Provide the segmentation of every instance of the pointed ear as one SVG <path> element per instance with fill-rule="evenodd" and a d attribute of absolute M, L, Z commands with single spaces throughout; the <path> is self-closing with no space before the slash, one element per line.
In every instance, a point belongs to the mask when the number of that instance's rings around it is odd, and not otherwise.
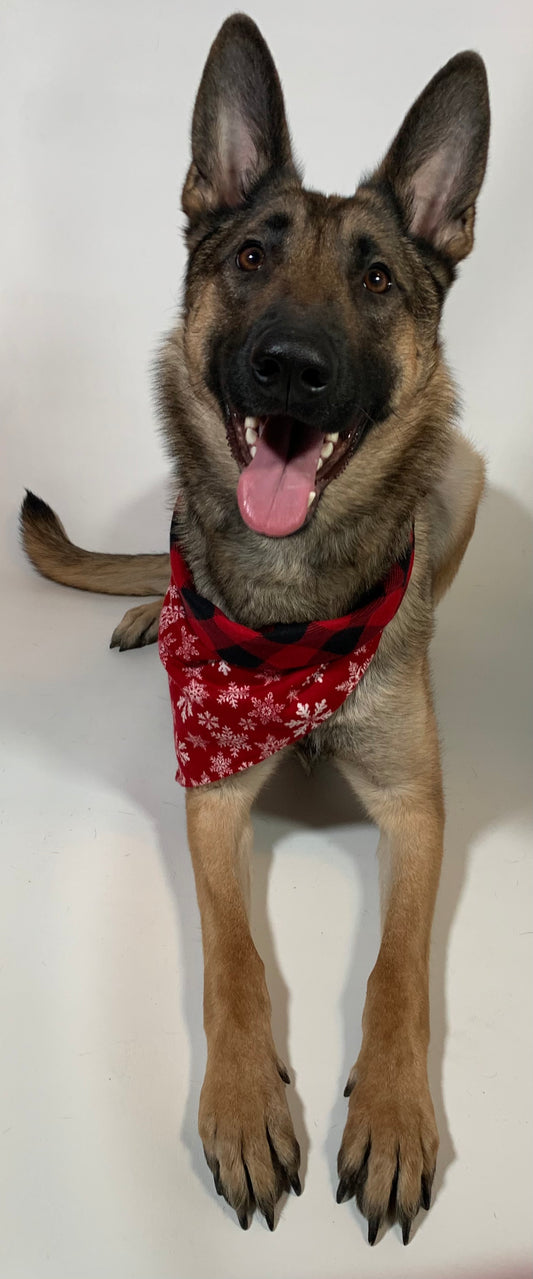
<path fill-rule="evenodd" d="M 411 108 L 374 178 L 389 182 L 403 212 L 410 233 L 427 241 L 456 263 L 472 250 L 475 204 L 485 173 L 489 138 L 490 118 L 487 78 L 483 60 L 475 52 L 463 52 L 451 59 L 434 77 Z"/>
<path fill-rule="evenodd" d="M 206 213 L 221 208 L 235 208 L 244 201 L 256 182 L 273 169 L 286 168 L 296 176 L 292 163 L 290 142 L 280 81 L 270 52 L 255 23 L 244 14 L 235 14 L 224 23 L 210 51 L 197 95 L 192 124 L 192 160 L 182 195 L 182 207 L 192 224 Z"/>

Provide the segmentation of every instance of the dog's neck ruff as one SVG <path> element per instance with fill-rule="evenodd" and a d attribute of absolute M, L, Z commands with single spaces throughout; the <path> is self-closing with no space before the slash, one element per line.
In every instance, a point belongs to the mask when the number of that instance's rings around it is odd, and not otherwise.
<path fill-rule="evenodd" d="M 414 556 L 413 533 L 404 555 L 392 566 L 383 580 L 358 603 L 357 608 L 343 617 L 321 621 L 270 626 L 257 632 L 227 618 L 223 612 L 195 591 L 192 576 L 176 542 L 171 543 L 171 580 L 161 613 L 159 633 L 160 656 L 168 674 L 178 765 L 176 779 L 187 788 L 212 783 L 256 764 L 285 747 L 298 742 L 337 710 L 360 682 L 374 657 L 384 629 L 399 609 L 410 578 Z"/>

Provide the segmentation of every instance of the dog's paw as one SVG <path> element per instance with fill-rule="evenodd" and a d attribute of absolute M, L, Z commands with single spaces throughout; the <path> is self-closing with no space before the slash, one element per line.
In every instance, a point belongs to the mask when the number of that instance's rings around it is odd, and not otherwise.
<path fill-rule="evenodd" d="M 416 1072 L 391 1072 L 387 1079 L 380 1078 L 380 1071 L 360 1071 L 358 1066 L 349 1079 L 344 1095 L 350 1096 L 348 1117 L 338 1158 L 339 1184 L 337 1194 L 338 1204 L 355 1196 L 358 1207 L 368 1221 L 368 1241 L 372 1246 L 384 1221 L 399 1221 L 404 1244 L 408 1244 L 413 1221 L 421 1206 L 429 1210 L 439 1140 L 426 1076 L 417 1079 Z"/>
<path fill-rule="evenodd" d="M 110 644 L 111 649 L 118 647 L 121 652 L 156 642 L 158 635 L 159 621 L 163 601 L 160 599 L 128 610 L 121 621 L 114 630 Z"/>
<path fill-rule="evenodd" d="M 263 1215 L 270 1229 L 274 1229 L 275 1207 L 282 1194 L 292 1189 L 298 1196 L 301 1192 L 299 1174 L 300 1153 L 283 1087 L 289 1080 L 285 1067 L 273 1056 L 261 1057 L 253 1051 L 228 1055 L 210 1054 L 200 1100 L 199 1130 L 207 1163 L 213 1175 L 216 1189 L 236 1212 L 241 1228 L 247 1229 L 256 1206 Z"/>

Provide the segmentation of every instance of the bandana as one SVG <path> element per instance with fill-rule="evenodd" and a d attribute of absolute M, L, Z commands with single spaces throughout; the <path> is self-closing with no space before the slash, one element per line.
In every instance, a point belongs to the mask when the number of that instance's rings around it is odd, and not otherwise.
<path fill-rule="evenodd" d="M 408 585 L 414 558 L 414 533 L 405 553 L 391 568 L 383 580 L 359 601 L 356 609 L 340 618 L 274 626 L 255 631 L 227 618 L 216 606 L 195 591 L 193 579 L 176 542 L 171 543 L 171 580 L 161 613 L 159 633 L 159 654 L 168 674 L 178 767 L 175 779 L 186 787 L 202 786 L 246 769 L 307 735 L 339 708 L 363 677 L 377 650 L 383 630 L 396 614 Z"/>

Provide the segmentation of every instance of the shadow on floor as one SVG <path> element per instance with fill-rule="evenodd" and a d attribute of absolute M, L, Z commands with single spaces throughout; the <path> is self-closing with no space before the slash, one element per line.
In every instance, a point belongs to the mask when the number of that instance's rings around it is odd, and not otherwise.
<path fill-rule="evenodd" d="M 444 865 L 436 912 L 432 947 L 430 1080 L 441 1138 L 436 1194 L 455 1155 L 444 1107 L 442 1072 L 448 1025 L 445 986 L 446 956 L 450 933 L 463 890 L 470 849 L 483 830 L 530 807 L 529 636 L 531 632 L 530 599 L 525 587 L 531 543 L 531 521 L 524 509 L 502 492 L 490 488 L 483 505 L 476 533 L 456 583 L 439 609 L 432 655 L 438 713 L 444 744 L 444 769 L 448 816 Z M 101 705 L 91 707 L 96 723 L 95 734 L 80 734 L 75 750 L 77 767 L 132 796 L 152 818 L 176 913 L 183 970 L 183 1011 L 190 1037 L 194 1069 L 181 1134 L 190 1150 L 192 1166 L 210 1192 L 212 1186 L 195 1129 L 205 1050 L 201 1020 L 202 972 L 199 920 L 185 836 L 183 794 L 171 782 L 173 759 L 166 687 L 154 649 L 95 658 L 102 695 Z M 293 829 L 334 830 L 342 848 L 353 851 L 367 904 L 349 959 L 342 1004 L 345 1035 L 343 1067 L 327 1150 L 334 1191 L 336 1154 L 347 1110 L 341 1091 L 358 1050 L 366 980 L 376 958 L 377 916 L 377 873 L 367 857 L 364 868 L 358 862 L 358 827 L 362 836 L 365 820 L 346 784 L 331 765 L 320 765 L 309 780 L 295 760 L 285 762 L 261 796 L 257 808 L 258 853 L 255 870 L 254 908 L 256 941 L 265 964 L 274 1007 L 274 1026 L 279 1055 L 288 1058 L 288 993 L 277 959 L 274 927 L 267 914 L 267 889 L 275 844 Z M 56 753 L 59 763 L 72 756 L 72 739 L 65 736 L 63 715 L 40 716 L 31 696 L 22 704 L 7 700 L 7 710 L 15 726 L 43 740 L 44 750 Z M 64 708 L 82 702 L 89 672 L 66 666 L 54 685 L 46 668 L 41 674 L 51 698 Z M 68 599 L 77 596 L 77 610 L 100 610 L 99 620 L 110 617 L 110 601 L 92 600 L 35 579 L 35 592 L 56 591 L 64 626 L 69 615 Z M 142 527 L 143 516 L 157 502 L 168 508 L 168 494 L 161 490 L 138 501 L 120 520 L 117 528 Z M 291 1107 L 305 1162 L 307 1146 L 301 1105 L 291 1088 Z M 112 628 L 130 602 L 114 601 Z"/>

